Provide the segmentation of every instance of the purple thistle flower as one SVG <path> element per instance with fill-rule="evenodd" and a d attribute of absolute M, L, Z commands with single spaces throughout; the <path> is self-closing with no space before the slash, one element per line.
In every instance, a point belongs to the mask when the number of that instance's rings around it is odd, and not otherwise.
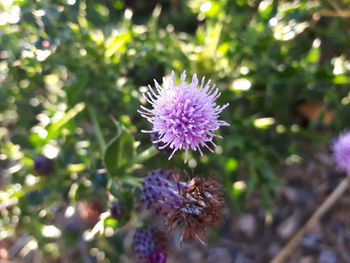
<path fill-rule="evenodd" d="M 224 203 L 218 182 L 212 179 L 207 179 L 196 177 L 186 182 L 182 181 L 178 173 L 168 170 L 157 169 L 149 173 L 145 179 L 141 191 L 141 200 L 147 207 L 157 213 L 160 213 L 166 216 L 165 224 L 171 232 L 179 226 L 183 227 L 181 236 L 181 240 L 187 237 L 198 240 L 204 243 L 201 238 L 205 236 L 207 227 L 217 227 L 222 220 L 221 209 Z"/>
<path fill-rule="evenodd" d="M 155 79 L 155 90 L 149 85 L 149 92 L 143 94 L 146 101 L 152 105 L 152 110 L 141 105 L 141 115 L 149 121 L 154 127 L 150 130 L 141 132 L 150 133 L 158 132 L 160 138 L 152 143 L 163 143 L 162 148 L 170 147 L 173 150 L 169 157 L 170 160 L 176 151 L 184 149 L 186 152 L 185 162 L 187 158 L 189 148 L 195 151 L 197 150 L 203 155 L 201 148 L 206 147 L 212 152 L 215 151 L 211 148 L 216 146 L 212 139 L 215 137 L 223 138 L 213 132 L 223 126 L 230 126 L 227 122 L 218 119 L 219 115 L 229 104 L 221 106 L 217 105 L 215 101 L 219 98 L 220 94 L 219 90 L 214 85 L 210 87 L 210 79 L 205 85 L 203 76 L 199 89 L 198 86 L 199 82 L 196 74 L 193 75 L 191 83 L 187 84 L 185 71 L 181 75 L 181 83 L 176 85 L 174 72 L 172 72 L 170 77 L 164 78 L 162 88 Z"/>
<path fill-rule="evenodd" d="M 339 137 L 334 140 L 333 141 L 331 146 L 332 148 L 333 153 L 333 157 L 336 162 L 337 165 L 340 170 L 350 174 L 350 132 L 346 131 L 339 135 Z"/>
<path fill-rule="evenodd" d="M 167 254 L 168 244 L 165 233 L 158 229 L 154 227 L 146 227 L 142 228 L 138 228 L 133 238 L 133 250 L 138 258 L 140 262 L 147 263 L 166 263 L 167 258 Z"/>
<path fill-rule="evenodd" d="M 153 132 L 155 133 L 150 133 L 150 138 L 153 144 L 157 150 L 165 154 L 169 155 L 171 154 L 173 150 L 168 146 L 167 147 L 163 147 L 164 144 L 160 141 L 159 140 L 160 138 L 158 132 Z M 157 143 L 154 143 L 155 142 Z"/>

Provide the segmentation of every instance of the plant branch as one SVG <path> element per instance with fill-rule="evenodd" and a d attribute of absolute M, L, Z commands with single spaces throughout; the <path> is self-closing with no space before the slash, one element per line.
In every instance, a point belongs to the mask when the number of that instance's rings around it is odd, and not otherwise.
<path fill-rule="evenodd" d="M 310 227 L 316 224 L 319 220 L 336 202 L 342 195 L 349 186 L 350 176 L 348 176 L 342 180 L 329 196 L 322 204 L 314 213 L 310 218 L 303 226 L 293 237 L 275 257 L 270 263 L 284 263 L 295 248 L 299 243 L 301 239 Z"/>
<path fill-rule="evenodd" d="M 153 146 L 152 146 L 147 149 L 139 154 L 128 163 L 127 168 L 127 172 L 131 172 L 133 170 L 133 166 L 136 164 L 138 164 L 142 163 L 156 155 L 158 152 L 158 150 Z"/>

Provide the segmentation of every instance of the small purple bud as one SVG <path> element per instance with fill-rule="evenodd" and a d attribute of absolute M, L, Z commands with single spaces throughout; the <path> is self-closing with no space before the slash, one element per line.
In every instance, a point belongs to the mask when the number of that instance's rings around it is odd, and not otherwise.
<path fill-rule="evenodd" d="M 127 213 L 127 210 L 125 204 L 121 202 L 117 202 L 113 203 L 110 210 L 111 214 L 111 217 L 117 220 L 122 220 L 126 217 Z"/>
<path fill-rule="evenodd" d="M 39 156 L 35 159 L 34 164 L 34 170 L 36 173 L 37 174 L 41 176 L 47 176 L 51 174 L 54 170 L 54 161 L 44 156 Z"/>
<path fill-rule="evenodd" d="M 139 261 L 145 263 L 166 263 L 166 254 L 168 246 L 167 239 L 165 233 L 155 227 L 145 227 L 137 229 L 137 230 L 133 238 L 133 250 Z"/>
<path fill-rule="evenodd" d="M 166 263 L 167 257 L 165 252 L 156 250 L 152 252 L 149 258 L 150 263 Z"/>

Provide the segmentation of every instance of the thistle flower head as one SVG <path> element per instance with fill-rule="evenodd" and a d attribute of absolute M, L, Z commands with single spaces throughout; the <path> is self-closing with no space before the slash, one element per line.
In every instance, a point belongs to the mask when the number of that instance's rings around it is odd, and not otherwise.
<path fill-rule="evenodd" d="M 230 126 L 226 122 L 218 119 L 219 115 L 229 104 L 218 106 L 215 101 L 219 98 L 220 94 L 218 89 L 214 85 L 210 87 L 210 79 L 205 85 L 204 76 L 198 89 L 199 82 L 196 74 L 193 75 L 191 83 L 187 85 L 185 72 L 181 73 L 181 84 L 176 84 L 174 71 L 170 77 L 164 78 L 162 88 L 155 80 L 155 89 L 149 86 L 149 92 L 143 94 L 147 102 L 151 104 L 151 110 L 141 105 L 141 115 L 149 121 L 153 126 L 151 130 L 142 132 L 152 133 L 157 132 L 160 138 L 153 143 L 162 143 L 162 148 L 170 147 L 173 150 L 169 157 L 170 160 L 176 151 L 184 149 L 186 152 L 186 162 L 189 149 L 198 150 L 203 156 L 202 147 L 208 148 L 213 153 L 213 147 L 217 146 L 213 141 L 213 137 L 222 137 L 214 133 L 221 126 Z"/>
<path fill-rule="evenodd" d="M 333 157 L 339 169 L 349 174 L 350 174 L 350 132 L 348 131 L 343 133 L 337 138 L 332 142 L 332 145 Z"/>
<path fill-rule="evenodd" d="M 196 177 L 186 182 L 182 181 L 179 175 L 174 172 L 170 171 L 155 170 L 146 177 L 142 189 L 141 200 L 151 209 L 157 213 L 161 213 L 166 216 L 165 223 L 170 231 L 175 230 L 178 226 L 182 228 L 181 240 L 184 238 L 190 238 L 198 240 L 204 243 L 201 238 L 206 236 L 206 227 L 216 227 L 222 220 L 221 209 L 223 205 L 223 200 L 218 182 L 212 179 L 207 179 Z"/>
<path fill-rule="evenodd" d="M 142 228 L 138 228 L 133 238 L 133 250 L 138 258 L 140 262 L 147 263 L 166 263 L 168 243 L 164 232 L 154 227 L 146 227 Z"/>

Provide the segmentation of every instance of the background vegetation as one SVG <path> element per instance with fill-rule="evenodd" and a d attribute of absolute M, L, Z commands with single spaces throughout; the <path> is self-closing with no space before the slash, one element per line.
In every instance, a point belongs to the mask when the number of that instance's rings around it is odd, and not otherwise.
<path fill-rule="evenodd" d="M 244 210 L 245 196 L 257 193 L 262 207 L 272 209 L 274 202 L 274 193 L 283 180 L 283 164 L 301 162 L 309 150 L 316 150 L 341 130 L 349 126 L 350 38 L 348 13 L 349 1 L 324 0 L 264 1 L 242 0 L 196 0 L 190 1 L 168 0 L 129 1 L 123 0 L 5 0 L 0 2 L 0 198 L 1 204 L 0 239 L 13 236 L 22 237 L 33 247 L 39 247 L 48 262 L 73 255 L 81 239 L 82 230 L 71 221 L 62 219 L 67 210 L 79 215 L 91 230 L 99 215 L 109 209 L 111 202 L 120 199 L 127 202 L 132 217 L 139 203 L 131 197 L 141 178 L 152 169 L 165 166 L 187 171 L 189 175 L 217 176 L 223 182 L 229 211 L 234 214 Z M 183 70 L 210 78 L 223 91 L 219 104 L 230 103 L 230 107 L 222 113 L 222 119 L 232 124 L 220 130 L 224 138 L 218 144 L 215 155 L 207 154 L 201 159 L 195 152 L 185 165 L 181 153 L 169 162 L 164 154 L 154 154 L 149 137 L 139 131 L 150 126 L 136 111 L 143 102 L 141 94 L 155 78 L 159 83 L 172 69 L 179 75 Z M 91 253 L 102 262 L 117 262 L 124 253 L 122 236 L 117 233 L 123 223 L 104 216 L 101 234 L 92 235 L 84 249 L 96 248 Z M 34 161 L 39 155 L 44 155 L 54 160 L 55 171 L 49 176 L 38 176 L 33 169 Z M 142 225 L 138 219 L 133 219 L 131 225 Z"/>

